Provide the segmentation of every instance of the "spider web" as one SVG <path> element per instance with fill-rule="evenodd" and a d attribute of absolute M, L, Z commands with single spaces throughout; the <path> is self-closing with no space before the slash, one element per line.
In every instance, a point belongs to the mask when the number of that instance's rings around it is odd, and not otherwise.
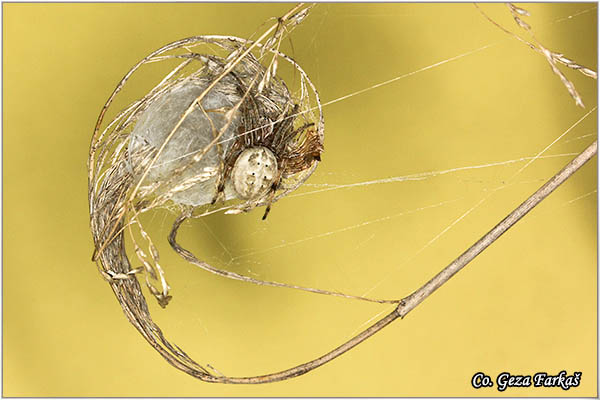
<path fill-rule="evenodd" d="M 325 154 L 317 171 L 297 192 L 274 204 L 270 217 L 263 223 L 260 210 L 234 217 L 214 214 L 187 224 L 182 231 L 182 241 L 197 255 L 217 267 L 259 278 L 382 298 L 397 298 L 408 294 L 431 277 L 570 160 L 597 136 L 596 81 L 567 71 L 586 103 L 586 109 L 578 109 L 540 55 L 500 32 L 482 18 L 471 4 L 372 7 L 320 5 L 293 35 L 293 47 L 283 50 L 301 63 L 320 91 L 326 120 Z M 167 255 L 171 267 L 168 272 L 170 283 L 182 300 L 169 305 L 169 312 L 156 317 L 172 326 L 167 330 L 177 343 L 189 343 L 189 332 L 194 332 L 219 350 L 226 346 L 243 355 L 254 354 L 233 342 L 242 328 L 248 342 L 270 343 L 275 352 L 285 350 L 293 338 L 300 337 L 317 354 L 352 335 L 388 308 L 277 289 L 267 289 L 210 276 Z M 545 45 L 595 69 L 595 42 L 576 43 L 577 23 L 593 19 L 597 6 L 586 4 L 546 8 L 533 4 L 526 7 L 533 13 L 530 23 Z M 589 217 L 595 214 L 595 175 L 587 170 L 521 224 L 532 224 L 540 236 L 547 227 L 544 221 L 556 217 L 587 232 L 588 241 L 570 250 L 582 252 L 596 246 Z M 220 360 L 219 351 L 201 346 L 203 356 L 225 374 L 261 372 L 271 368 L 238 359 L 235 365 Z M 310 326 L 334 311 L 344 310 L 331 327 L 320 331 L 317 339 L 308 338 L 315 330 L 292 323 L 291 311 L 304 315 Z M 503 26 L 521 34 L 505 8 L 489 5 L 484 9 Z M 189 312 L 210 299 L 214 314 L 199 313 L 195 322 L 183 322 Z M 271 367 L 283 367 L 306 358 L 293 354 L 286 359 L 265 362 Z M 152 216 L 163 233 L 169 229 L 172 216 L 159 213 Z M 449 16 L 438 25 L 440 11 L 434 7 L 444 7 Z M 276 318 L 269 326 L 277 333 L 266 333 L 261 324 Z M 248 320 L 242 314 L 260 309 Z M 449 301 L 461 301 L 461 294 L 454 294 Z M 490 279 L 479 271 L 478 279 Z M 504 252 L 519 251 L 508 246 Z"/>

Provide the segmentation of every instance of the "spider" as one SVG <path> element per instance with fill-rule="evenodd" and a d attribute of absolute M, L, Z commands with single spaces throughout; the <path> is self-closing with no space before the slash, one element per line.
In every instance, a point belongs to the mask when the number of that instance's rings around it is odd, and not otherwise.
<path fill-rule="evenodd" d="M 288 98 L 280 113 L 277 107 L 272 107 L 275 102 L 251 90 L 249 95 L 240 106 L 241 118 L 237 137 L 224 156 L 222 172 L 217 181 L 217 190 L 212 204 L 224 199 L 225 184 L 230 181 L 236 194 L 239 198 L 247 201 L 242 210 L 247 211 L 261 204 L 267 204 L 262 220 L 266 219 L 270 211 L 276 192 L 281 187 L 282 179 L 292 176 L 309 168 L 316 162 L 321 161 L 323 146 L 312 121 L 296 128 L 294 127 L 300 108 L 299 104 L 293 104 Z M 243 84 L 238 80 L 240 93 L 244 90 Z"/>

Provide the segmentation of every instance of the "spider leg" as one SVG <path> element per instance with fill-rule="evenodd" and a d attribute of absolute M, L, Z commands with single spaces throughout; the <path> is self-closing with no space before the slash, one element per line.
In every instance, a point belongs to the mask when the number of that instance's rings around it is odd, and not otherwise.
<path fill-rule="evenodd" d="M 231 146 L 223 157 L 221 164 L 221 172 L 218 176 L 216 181 L 216 185 L 217 189 L 214 197 L 211 203 L 213 205 L 219 201 L 223 201 L 225 194 L 224 195 L 225 184 L 229 178 L 232 170 L 235 163 L 235 160 L 241 149 L 244 145 L 244 138 L 238 138 Z M 240 130 L 243 131 L 243 128 L 240 127 Z"/>
<path fill-rule="evenodd" d="M 218 202 L 222 202 L 224 199 L 224 185 L 220 184 L 218 185 L 217 191 L 212 201 L 211 200 L 211 205 L 213 205 L 217 203 Z"/>
<path fill-rule="evenodd" d="M 288 112 L 289 104 L 286 108 L 282 114 L 283 116 L 276 126 L 276 131 L 281 133 L 278 138 L 277 143 L 273 143 L 273 147 L 279 148 L 283 145 L 284 147 L 288 139 L 290 131 L 295 133 L 298 131 L 294 131 L 293 127 L 295 120 L 296 114 L 299 108 L 300 107 L 296 104 L 290 112 Z"/>
<path fill-rule="evenodd" d="M 271 190 L 269 198 L 270 196 L 269 202 L 265 210 L 265 212 L 262 218 L 262 220 L 266 220 L 267 217 L 270 212 L 273 198 L 276 191 L 275 190 Z"/>
<path fill-rule="evenodd" d="M 294 130 L 293 127 L 286 132 L 288 133 L 283 133 L 281 136 L 280 142 L 277 148 L 278 152 L 282 153 L 285 152 L 287 144 L 297 136 L 300 133 L 313 126 L 314 126 L 314 123 L 306 123 Z"/>
<path fill-rule="evenodd" d="M 266 219 L 271 209 L 271 206 L 275 196 L 277 190 L 280 184 L 283 173 L 284 167 L 280 168 L 273 183 L 272 184 L 267 196 L 267 204 L 264 215 L 263 214 L 262 220 Z"/>
<path fill-rule="evenodd" d="M 227 165 L 224 169 L 223 173 L 218 175 L 216 183 L 217 189 L 212 201 L 211 202 L 211 206 L 219 202 L 224 201 L 225 195 L 224 193 L 225 183 L 231 171 L 231 167 Z"/>

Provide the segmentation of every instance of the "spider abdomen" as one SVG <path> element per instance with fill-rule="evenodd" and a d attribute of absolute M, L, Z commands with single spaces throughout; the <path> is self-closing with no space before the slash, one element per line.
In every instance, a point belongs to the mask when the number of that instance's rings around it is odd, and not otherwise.
<path fill-rule="evenodd" d="M 243 199 L 256 199 L 267 193 L 275 181 L 278 171 L 277 159 L 271 150 L 262 146 L 257 146 L 244 149 L 237 158 L 231 173 L 234 189 L 238 196 Z"/>

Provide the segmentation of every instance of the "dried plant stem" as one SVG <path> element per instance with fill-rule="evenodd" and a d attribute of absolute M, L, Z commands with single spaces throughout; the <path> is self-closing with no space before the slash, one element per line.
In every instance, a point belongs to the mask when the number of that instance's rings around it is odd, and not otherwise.
<path fill-rule="evenodd" d="M 364 341 L 390 324 L 397 319 L 404 317 L 494 242 L 578 170 L 597 153 L 597 141 L 594 142 L 505 218 L 468 249 L 419 289 L 403 299 L 399 305 L 390 313 L 348 341 L 333 350 L 318 358 L 308 362 L 280 372 L 254 377 L 203 376 L 199 379 L 209 382 L 237 384 L 255 384 L 279 381 L 302 375 L 336 358 Z"/>
<path fill-rule="evenodd" d="M 557 63 L 563 64 L 567 67 L 578 71 L 584 75 L 597 80 L 597 73 L 589 68 L 585 67 L 566 57 L 561 53 L 551 51 L 545 47 L 538 41 L 529 24 L 524 21 L 520 16 L 530 16 L 529 11 L 515 6 L 511 3 L 506 3 L 517 25 L 529 33 L 530 33 L 535 44 L 524 39 L 500 25 L 490 17 L 475 3 L 473 4 L 483 16 L 490 22 L 504 32 L 525 44 L 533 50 L 542 54 L 548 62 L 554 74 L 557 75 L 579 107 L 584 107 L 583 101 L 580 95 L 577 91 L 574 85 L 558 68 Z"/>
<path fill-rule="evenodd" d="M 594 142 L 519 206 L 485 235 L 439 273 L 419 289 L 407 297 L 403 299 L 398 308 L 399 315 L 403 317 L 465 266 L 536 206 L 597 153 L 597 141 Z"/>

